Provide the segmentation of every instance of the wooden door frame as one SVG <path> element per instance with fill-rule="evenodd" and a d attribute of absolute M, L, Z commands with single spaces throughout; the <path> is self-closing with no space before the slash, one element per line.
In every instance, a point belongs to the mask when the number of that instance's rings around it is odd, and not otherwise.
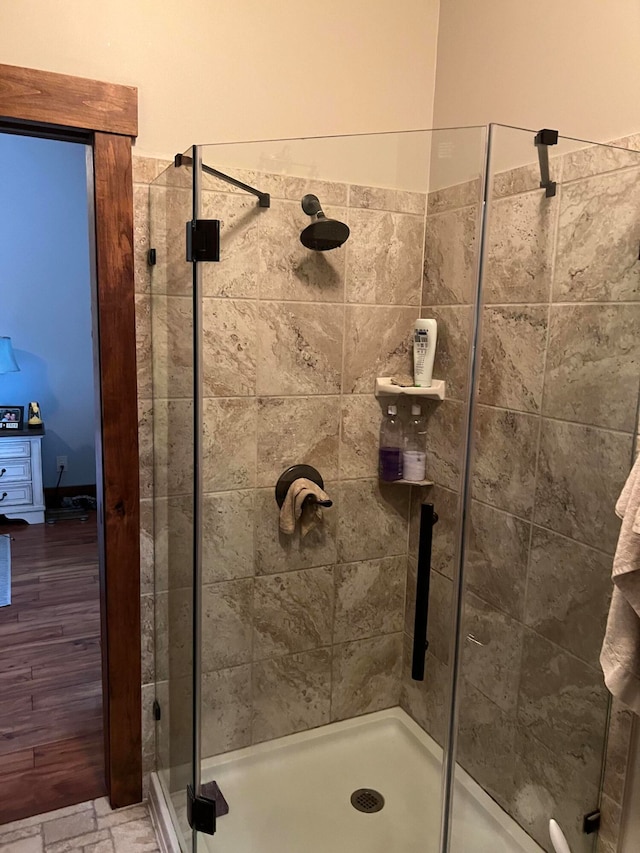
<path fill-rule="evenodd" d="M 141 676 L 138 437 L 133 240 L 132 140 L 137 134 L 137 88 L 48 72 L 0 64 L 0 125 L 34 134 L 84 134 L 93 148 L 94 178 L 96 308 L 98 332 L 97 352 L 101 411 L 101 448 L 97 468 L 99 506 L 103 693 L 106 785 L 112 807 L 122 807 L 142 800 Z"/>

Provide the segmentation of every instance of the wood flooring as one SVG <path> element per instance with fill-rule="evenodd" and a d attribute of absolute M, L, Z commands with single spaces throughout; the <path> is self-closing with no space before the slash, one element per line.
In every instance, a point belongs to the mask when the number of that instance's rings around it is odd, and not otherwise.
<path fill-rule="evenodd" d="M 37 525 L 0 520 L 0 534 L 11 534 L 12 580 L 12 605 L 0 608 L 0 824 L 92 799 L 105 795 L 100 634 L 100 608 L 96 514 L 91 512 L 89 522 L 69 520 Z"/>

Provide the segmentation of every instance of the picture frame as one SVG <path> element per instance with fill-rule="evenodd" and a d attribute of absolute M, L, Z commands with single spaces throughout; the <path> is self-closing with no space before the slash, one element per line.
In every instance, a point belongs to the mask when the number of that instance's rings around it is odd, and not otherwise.
<path fill-rule="evenodd" d="M 19 431 L 24 429 L 24 406 L 6 405 L 0 405 L 0 431 Z"/>

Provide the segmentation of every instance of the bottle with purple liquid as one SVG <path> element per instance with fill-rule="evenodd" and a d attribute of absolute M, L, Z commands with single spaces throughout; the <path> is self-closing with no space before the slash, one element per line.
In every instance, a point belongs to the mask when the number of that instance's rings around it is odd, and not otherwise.
<path fill-rule="evenodd" d="M 388 405 L 387 414 L 382 423 L 380 430 L 379 455 L 379 479 L 386 481 L 394 481 L 403 478 L 403 431 L 402 424 L 397 415 L 397 407 L 393 405 Z"/>

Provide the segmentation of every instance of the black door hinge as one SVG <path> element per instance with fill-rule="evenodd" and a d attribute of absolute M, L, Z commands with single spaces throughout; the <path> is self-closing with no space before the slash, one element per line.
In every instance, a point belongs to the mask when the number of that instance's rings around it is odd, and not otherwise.
<path fill-rule="evenodd" d="M 187 817 L 189 825 L 194 830 L 210 835 L 215 834 L 216 828 L 216 801 L 204 796 L 197 796 L 192 786 L 188 784 L 187 789 Z"/>
<path fill-rule="evenodd" d="M 148 250 L 147 257 L 147 262 L 148 266 L 156 265 L 157 260 L 156 257 L 156 249 L 152 248 Z"/>
<path fill-rule="evenodd" d="M 186 261 L 191 262 L 212 261 L 216 262 L 220 260 L 220 220 L 210 219 L 212 220 L 199 219 L 186 222 Z"/>
<path fill-rule="evenodd" d="M 591 812 L 584 815 L 583 818 L 583 832 L 586 834 L 591 834 L 595 832 L 600 828 L 601 818 L 601 813 L 600 809 L 596 809 Z"/>
<path fill-rule="evenodd" d="M 157 699 L 154 699 L 153 706 L 153 716 L 155 721 L 161 720 L 161 707 Z"/>

